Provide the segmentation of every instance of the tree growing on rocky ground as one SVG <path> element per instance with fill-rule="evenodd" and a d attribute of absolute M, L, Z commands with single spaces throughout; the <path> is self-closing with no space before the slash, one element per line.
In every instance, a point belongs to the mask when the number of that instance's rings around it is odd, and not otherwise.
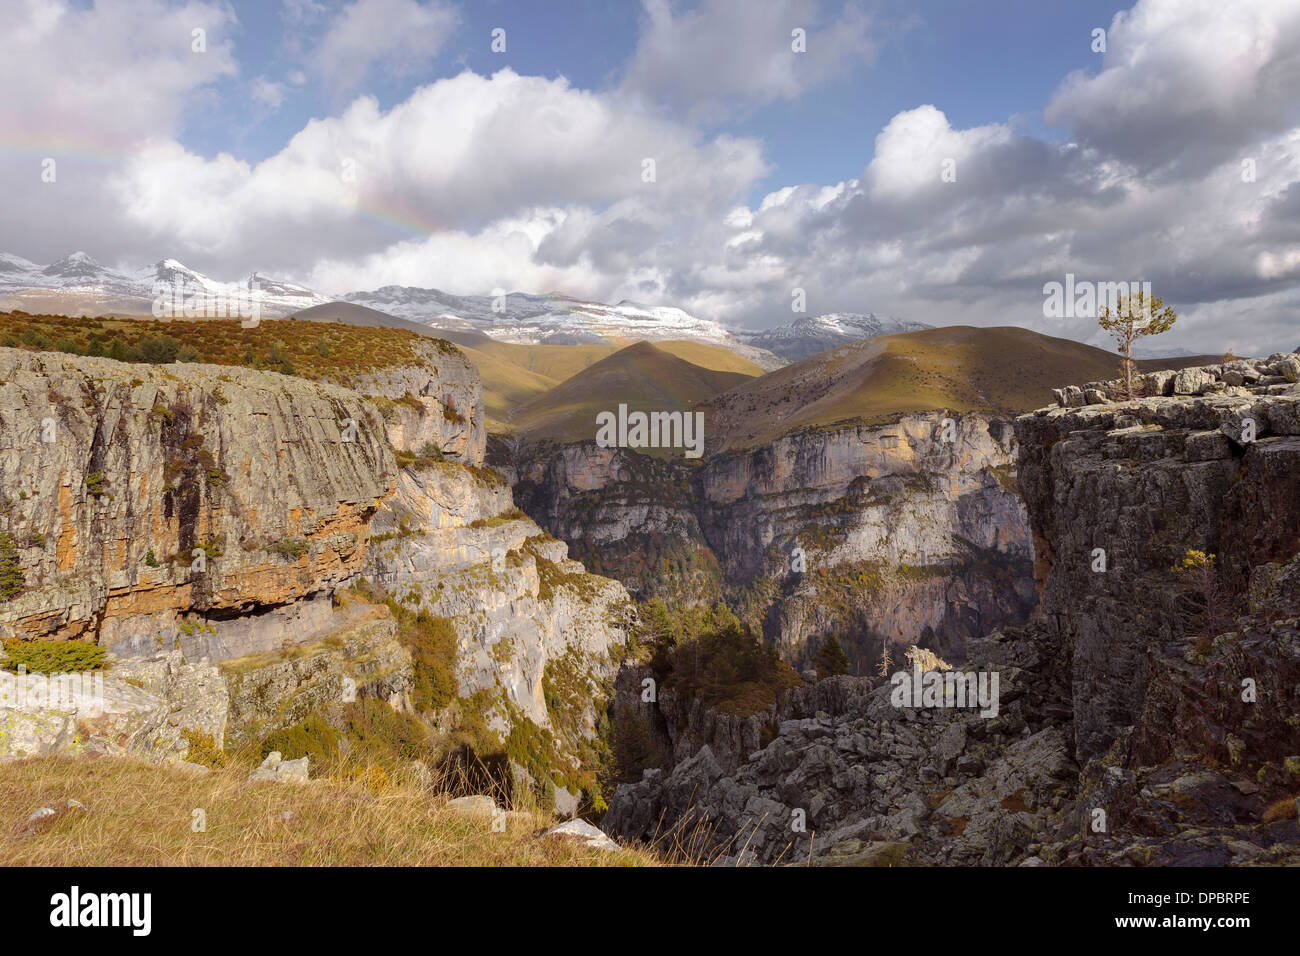
<path fill-rule="evenodd" d="M 0 532 L 0 601 L 8 600 L 21 592 L 25 580 L 21 567 L 16 546 L 11 536 L 6 532 Z"/>
<path fill-rule="evenodd" d="M 893 663 L 892 654 L 892 642 L 888 636 L 882 637 L 882 648 L 880 661 L 877 670 L 880 677 L 889 677 Z"/>
<path fill-rule="evenodd" d="M 849 660 L 838 639 L 833 634 L 822 645 L 817 652 L 813 660 L 813 665 L 820 678 L 840 675 L 848 673 L 849 667 Z"/>
<path fill-rule="evenodd" d="M 1216 554 L 1190 548 L 1180 561 L 1171 568 L 1172 572 L 1183 579 L 1188 588 L 1182 596 L 1182 611 L 1184 620 L 1189 628 L 1199 631 L 1199 644 L 1202 650 L 1208 650 L 1209 644 L 1217 634 L 1224 632 L 1230 626 L 1223 591 L 1216 568 Z"/>
<path fill-rule="evenodd" d="M 1147 295 L 1143 290 L 1129 296 L 1120 295 L 1113 311 L 1109 305 L 1102 307 L 1098 320 L 1100 327 L 1115 339 L 1118 352 L 1122 358 L 1121 368 L 1125 381 L 1125 398 L 1134 398 L 1133 380 L 1135 364 L 1131 353 L 1135 342 L 1143 337 L 1161 334 L 1172 327 L 1178 317 L 1173 308 L 1165 306 L 1161 297 Z"/>

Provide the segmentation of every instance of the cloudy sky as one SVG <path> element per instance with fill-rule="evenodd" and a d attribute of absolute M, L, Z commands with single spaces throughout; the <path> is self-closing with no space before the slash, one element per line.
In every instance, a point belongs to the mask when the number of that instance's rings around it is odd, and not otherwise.
<path fill-rule="evenodd" d="M 1300 346 L 1300 0 L 1140 0 L 1133 6 L 1090 0 L 761 0 L 568 0 L 297 0 L 246 2 L 206 0 L 0 0 L 6 31 L 0 38 L 0 249 L 43 263 L 82 249 L 106 265 L 130 269 L 169 256 L 222 280 L 260 271 L 336 294 L 396 283 L 485 295 L 495 288 L 673 305 L 733 325 L 761 327 L 790 321 L 793 290 L 805 290 L 808 312 L 869 311 L 937 324 L 1017 325 L 1101 344 L 1094 322 L 1043 317 L 1043 284 L 1056 280 L 1145 281 L 1183 316 L 1161 345 L 1247 354 Z M 42 162 L 53 158 L 56 182 L 41 182 Z"/>

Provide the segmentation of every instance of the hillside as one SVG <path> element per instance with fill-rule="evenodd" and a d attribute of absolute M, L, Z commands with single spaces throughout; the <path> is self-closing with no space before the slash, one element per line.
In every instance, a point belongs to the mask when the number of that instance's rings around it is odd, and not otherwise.
<path fill-rule="evenodd" d="M 1052 403 L 1052 389 L 1060 385 L 1115 378 L 1119 361 L 1113 353 L 1074 341 L 1047 336 L 1021 328 L 952 326 L 867 339 L 827 351 L 743 384 L 707 402 L 710 449 L 749 447 L 796 428 L 828 425 L 854 420 L 877 425 L 905 413 L 939 409 L 1010 416 Z M 1207 357 L 1145 360 L 1138 363 L 1143 370 L 1205 363 Z"/>
<path fill-rule="evenodd" d="M 236 319 L 175 319 L 168 321 L 106 317 L 88 318 L 0 311 L 0 346 L 158 364 L 179 360 L 275 371 L 310 379 L 346 383 L 364 373 L 420 363 L 429 352 L 453 353 L 455 347 L 422 328 L 415 330 L 354 321 L 266 321 L 247 329 Z"/>
<path fill-rule="evenodd" d="M 604 358 L 521 406 L 512 421 L 515 430 L 531 440 L 571 441 L 592 438 L 595 431 L 595 415 L 602 411 L 616 411 L 619 404 L 626 404 L 629 410 L 684 411 L 705 400 L 749 380 L 752 376 L 736 371 L 723 371 L 702 367 L 648 342 L 639 342 Z"/>
<path fill-rule="evenodd" d="M 458 345 L 479 370 L 482 377 L 490 431 L 510 431 L 516 427 L 513 421 L 516 409 L 620 350 L 614 345 L 531 345 L 496 341 L 477 331 L 452 331 L 438 333 Z M 723 347 L 685 340 L 655 341 L 655 347 L 701 368 L 753 377 L 763 374 L 763 370 L 748 360 Z"/>

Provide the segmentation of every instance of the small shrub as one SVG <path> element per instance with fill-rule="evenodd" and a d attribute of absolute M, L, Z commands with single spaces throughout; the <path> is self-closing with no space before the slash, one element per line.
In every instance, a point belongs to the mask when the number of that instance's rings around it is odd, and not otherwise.
<path fill-rule="evenodd" d="M 285 539 L 267 547 L 265 550 L 290 560 L 295 561 L 309 550 L 305 540 L 299 539 Z"/>
<path fill-rule="evenodd" d="M 188 742 L 187 761 L 212 768 L 218 768 L 224 766 L 227 758 L 225 754 L 216 743 L 212 734 L 186 728 L 181 730 L 181 736 Z"/>
<path fill-rule="evenodd" d="M 95 471 L 87 474 L 85 481 L 87 491 L 94 497 L 102 497 L 105 493 L 105 477 L 103 471 Z"/>
<path fill-rule="evenodd" d="M 4 642 L 4 647 L 7 657 L 0 666 L 15 673 L 21 665 L 29 673 L 70 673 L 100 669 L 105 665 L 106 649 L 91 641 L 74 640 L 66 641 L 43 640 L 25 641 L 11 639 Z"/>

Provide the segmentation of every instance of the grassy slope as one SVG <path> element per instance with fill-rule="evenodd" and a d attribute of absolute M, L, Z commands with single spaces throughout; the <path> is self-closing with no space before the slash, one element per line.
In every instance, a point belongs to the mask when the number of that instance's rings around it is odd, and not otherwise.
<path fill-rule="evenodd" d="M 83 759 L 36 758 L 0 764 L 0 865 L 85 866 L 163 865 L 442 866 L 567 866 L 656 865 L 658 860 L 638 850 L 598 851 L 568 839 L 537 839 L 537 833 L 553 821 L 534 814 L 509 814 L 504 832 L 492 833 L 490 816 L 468 816 L 449 809 L 445 797 L 413 783 L 386 783 L 381 786 L 330 780 L 298 785 L 245 783 L 248 767 L 218 769 L 199 776 L 180 769 L 121 758 Z M 25 839 L 17 839 L 32 812 L 43 806 L 61 810 L 70 798 L 83 802 L 89 812 L 67 811 Z M 193 808 L 206 811 L 207 832 L 191 831 Z"/>
<path fill-rule="evenodd" d="M 751 378 L 742 372 L 712 370 L 696 365 L 648 342 L 640 342 L 618 351 L 587 368 L 519 408 L 513 419 L 515 429 L 531 439 L 576 440 L 595 437 L 595 415 L 601 411 L 617 411 L 618 404 L 627 404 L 630 410 L 685 410 L 702 401 Z"/>
<path fill-rule="evenodd" d="M 468 336 L 453 332 L 447 336 L 458 345 L 478 368 L 483 379 L 489 431 L 512 430 L 514 414 L 519 407 L 619 351 L 616 345 L 533 345 L 499 342 L 480 336 Z M 757 377 L 763 371 L 746 359 L 723 348 L 694 342 L 674 340 L 654 343 L 655 347 L 703 369 Z"/>
<path fill-rule="evenodd" d="M 882 423 L 904 413 L 936 409 L 1011 415 L 1052 403 L 1051 389 L 1070 384 L 1118 377 L 1118 359 L 1112 352 L 1014 327 L 983 328 L 956 326 L 874 338 L 834 349 L 778 370 L 717 397 L 713 402 L 712 433 L 725 436 L 725 447 L 744 447 L 763 442 L 796 427 L 822 426 L 849 420 Z M 1145 369 L 1180 367 L 1212 360 L 1205 356 L 1193 359 L 1151 360 L 1139 363 Z"/>
<path fill-rule="evenodd" d="M 104 317 L 84 318 L 18 313 L 0 313 L 0 346 L 112 356 L 113 343 L 129 347 L 152 337 L 166 336 L 199 353 L 195 361 L 289 372 L 304 378 L 346 382 L 350 375 L 419 361 L 417 348 L 429 342 L 449 351 L 455 347 L 449 342 L 401 329 L 303 321 L 265 320 L 257 328 L 243 328 L 238 319 L 177 319 L 167 322 Z"/>

